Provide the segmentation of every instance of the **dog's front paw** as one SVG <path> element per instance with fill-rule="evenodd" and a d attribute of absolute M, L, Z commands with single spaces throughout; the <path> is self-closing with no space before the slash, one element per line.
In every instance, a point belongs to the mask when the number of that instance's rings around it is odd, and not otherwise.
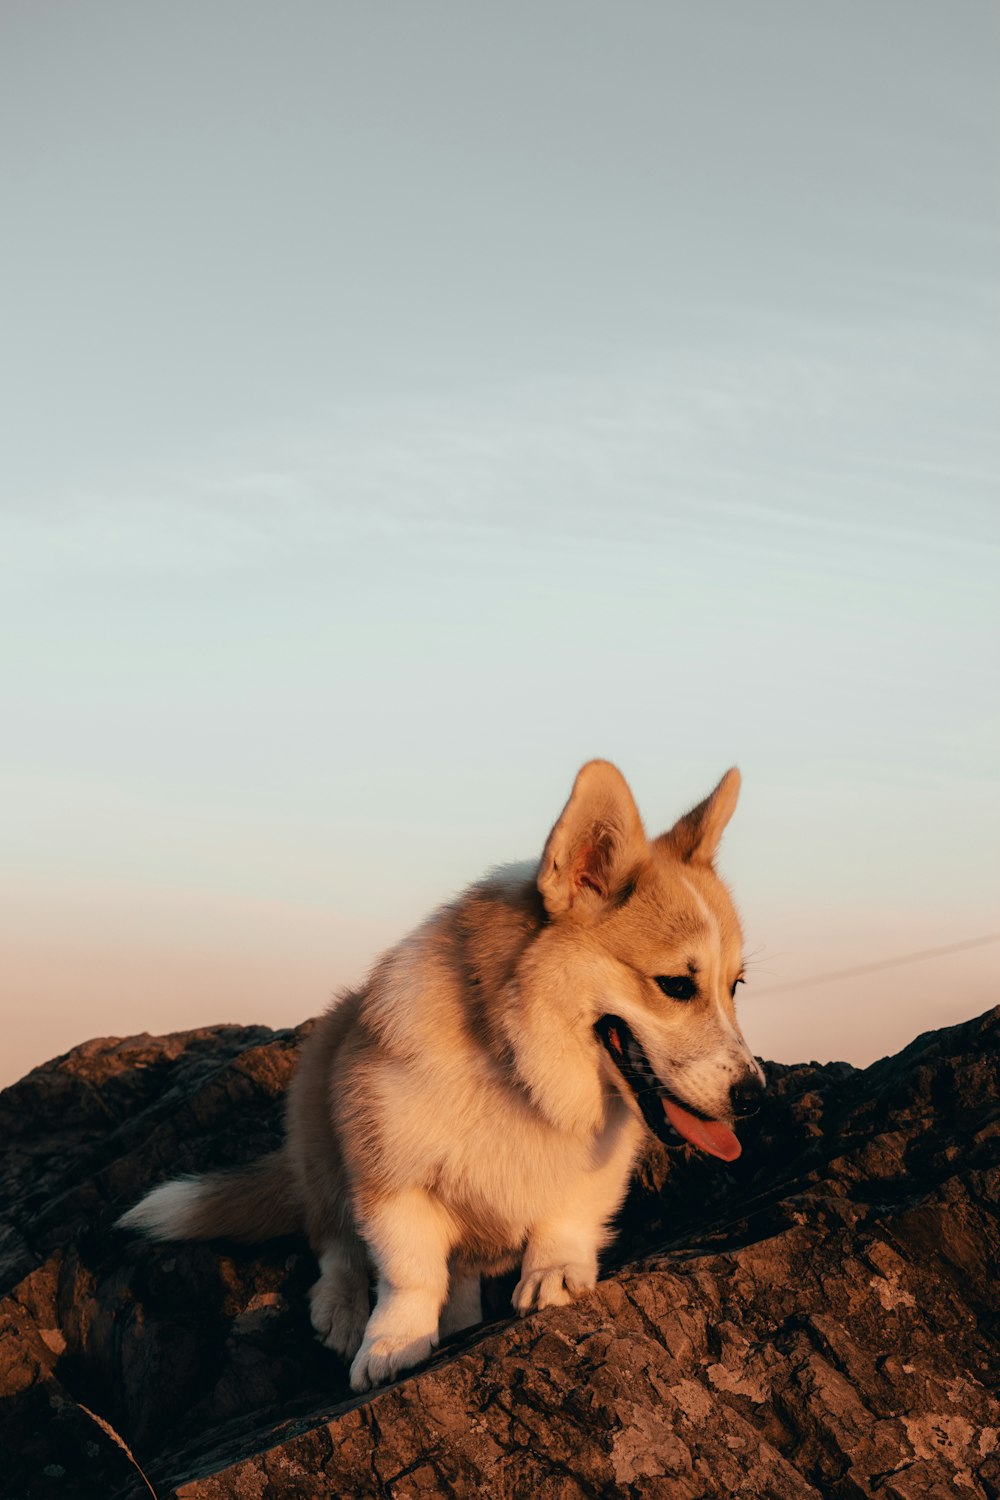
<path fill-rule="evenodd" d="M 569 1305 L 577 1298 L 594 1289 L 596 1278 L 592 1267 L 577 1262 L 563 1265 L 538 1268 L 524 1274 L 513 1292 L 512 1303 L 516 1311 L 523 1316 L 532 1311 L 548 1307 Z"/>
<path fill-rule="evenodd" d="M 392 1379 L 401 1371 L 421 1362 L 430 1356 L 436 1341 L 427 1335 L 409 1338 L 404 1334 L 381 1333 L 364 1339 L 351 1367 L 350 1382 L 352 1390 L 360 1392 Z"/>

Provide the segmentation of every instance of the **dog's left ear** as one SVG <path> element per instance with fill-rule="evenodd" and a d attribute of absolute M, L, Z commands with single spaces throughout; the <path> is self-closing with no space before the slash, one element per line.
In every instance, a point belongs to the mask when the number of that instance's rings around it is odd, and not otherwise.
<path fill-rule="evenodd" d="M 739 770 L 734 767 L 727 771 L 711 794 L 683 817 L 656 842 L 665 844 L 686 863 L 711 864 L 719 845 L 723 833 L 736 807 L 741 783 Z"/>
<path fill-rule="evenodd" d="M 648 850 L 645 832 L 628 785 L 615 765 L 596 759 L 583 766 L 575 781 L 571 796 L 547 840 L 540 863 L 537 884 L 549 916 L 556 917 L 572 910 L 575 917 L 593 917 L 623 892 Z"/>

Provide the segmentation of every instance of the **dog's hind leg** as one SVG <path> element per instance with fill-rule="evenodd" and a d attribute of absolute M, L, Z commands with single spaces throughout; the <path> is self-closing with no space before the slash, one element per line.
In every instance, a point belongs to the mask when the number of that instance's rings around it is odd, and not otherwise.
<path fill-rule="evenodd" d="M 360 1348 L 370 1313 L 368 1264 L 363 1245 L 355 1239 L 330 1240 L 319 1255 L 320 1276 L 309 1291 L 310 1315 L 313 1328 L 324 1345 L 334 1350 L 350 1364 Z"/>
<path fill-rule="evenodd" d="M 351 1194 L 331 1104 L 331 1078 L 338 1049 L 357 1016 L 359 996 L 348 995 L 318 1023 L 304 1046 L 298 1072 L 289 1093 L 287 1114 L 288 1150 L 309 1241 L 319 1263 L 320 1276 L 309 1292 L 311 1322 L 320 1340 L 350 1363 L 360 1347 L 369 1314 L 370 1261 L 354 1224 Z"/>
<path fill-rule="evenodd" d="M 439 1329 L 442 1338 L 457 1333 L 482 1322 L 481 1281 L 478 1273 L 453 1272 L 450 1280 L 447 1300 L 440 1316 Z"/>
<path fill-rule="evenodd" d="M 311 1322 L 321 1342 L 350 1362 L 360 1347 L 370 1311 L 369 1292 L 371 1273 L 367 1252 L 355 1229 L 349 1198 L 337 1155 L 331 1148 L 325 1157 L 312 1160 L 303 1174 L 303 1188 L 306 1194 L 306 1221 L 310 1242 L 319 1263 L 320 1276 L 309 1292 Z"/>

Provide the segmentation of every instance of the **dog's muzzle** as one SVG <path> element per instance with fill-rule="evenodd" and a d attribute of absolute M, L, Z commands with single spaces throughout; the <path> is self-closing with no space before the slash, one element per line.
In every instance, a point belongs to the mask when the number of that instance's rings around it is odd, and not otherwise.
<path fill-rule="evenodd" d="M 595 1024 L 595 1033 L 635 1099 L 649 1129 L 666 1145 L 675 1145 L 677 1134 L 697 1148 L 726 1161 L 735 1160 L 741 1153 L 740 1141 L 725 1122 L 711 1118 L 678 1099 L 667 1089 L 653 1069 L 645 1052 L 626 1022 L 614 1015 L 604 1015 Z"/>

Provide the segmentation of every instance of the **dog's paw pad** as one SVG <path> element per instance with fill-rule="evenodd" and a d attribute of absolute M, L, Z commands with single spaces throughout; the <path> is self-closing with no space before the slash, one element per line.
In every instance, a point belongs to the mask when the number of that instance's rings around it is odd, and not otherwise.
<path fill-rule="evenodd" d="M 596 1283 L 592 1268 L 581 1264 L 571 1264 L 537 1269 L 523 1276 L 515 1289 L 512 1300 L 514 1308 L 522 1315 L 549 1307 L 570 1305 L 576 1298 L 592 1290 Z"/>
<path fill-rule="evenodd" d="M 361 1392 L 392 1379 L 401 1371 L 419 1363 L 430 1356 L 435 1342 L 431 1337 L 427 1336 L 407 1340 L 403 1337 L 382 1334 L 363 1341 L 351 1367 L 350 1382 L 352 1390 Z"/>

